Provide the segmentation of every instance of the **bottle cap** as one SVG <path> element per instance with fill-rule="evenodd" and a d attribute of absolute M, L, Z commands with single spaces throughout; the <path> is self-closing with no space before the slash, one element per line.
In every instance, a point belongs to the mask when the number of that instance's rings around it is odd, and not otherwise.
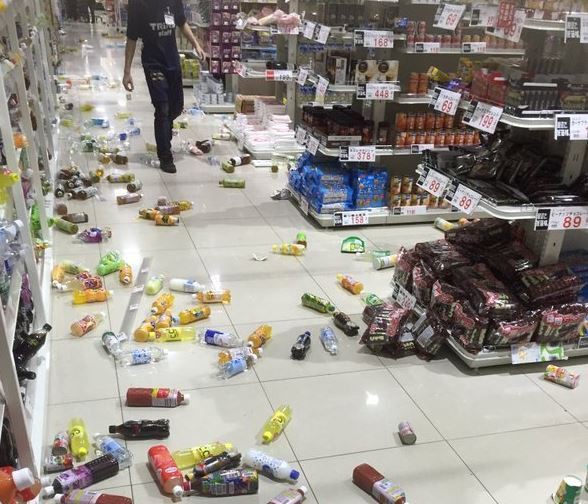
<path fill-rule="evenodd" d="M 56 503 L 61 503 L 61 498 L 65 495 L 63 494 L 56 494 L 53 498 L 53 502 Z"/>
<path fill-rule="evenodd" d="M 79 458 L 83 458 L 88 455 L 88 450 L 84 447 L 80 447 L 78 450 Z"/>
<path fill-rule="evenodd" d="M 23 490 L 28 488 L 35 484 L 35 480 L 34 476 L 32 472 L 29 468 L 25 468 L 13 471 L 11 475 L 15 486 L 19 490 Z"/>
<path fill-rule="evenodd" d="M 172 492 L 173 496 L 176 497 L 182 497 L 184 493 L 184 489 L 183 486 L 177 485 L 173 487 Z"/>
<path fill-rule="evenodd" d="M 300 474 L 298 471 L 294 470 L 293 469 L 290 473 L 290 479 L 293 480 L 297 480 L 299 478 Z"/>
<path fill-rule="evenodd" d="M 183 403 L 187 405 L 190 404 L 190 394 L 185 393 L 184 395 L 183 393 Z"/>
<path fill-rule="evenodd" d="M 112 425 L 110 426 L 109 427 L 109 433 L 117 433 L 117 426 Z"/>
<path fill-rule="evenodd" d="M 43 488 L 42 492 L 44 497 L 53 497 L 55 493 L 53 486 L 47 486 Z"/>
<path fill-rule="evenodd" d="M 265 443 L 269 443 L 273 438 L 273 434 L 269 431 L 265 431 L 262 435 L 262 438 Z"/>
<path fill-rule="evenodd" d="M 306 486 L 302 485 L 297 489 L 304 497 L 308 492 L 308 488 Z"/>

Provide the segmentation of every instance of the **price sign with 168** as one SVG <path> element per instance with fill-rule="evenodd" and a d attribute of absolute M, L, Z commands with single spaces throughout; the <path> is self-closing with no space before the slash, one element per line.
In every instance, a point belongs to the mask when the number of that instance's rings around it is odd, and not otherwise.
<path fill-rule="evenodd" d="M 364 39 L 363 46 L 369 48 L 394 48 L 394 32 L 388 31 L 364 31 Z"/>

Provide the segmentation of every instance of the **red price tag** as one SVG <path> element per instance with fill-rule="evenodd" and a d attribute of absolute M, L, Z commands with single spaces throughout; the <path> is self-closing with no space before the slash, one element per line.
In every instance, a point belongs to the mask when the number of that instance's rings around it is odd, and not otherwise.
<path fill-rule="evenodd" d="M 438 111 L 450 115 L 454 116 L 461 100 L 461 93 L 450 91 L 439 87 L 434 91 L 439 93 L 436 101 L 433 108 Z"/>
<path fill-rule="evenodd" d="M 460 183 L 451 201 L 452 206 L 457 208 L 465 213 L 470 214 L 473 212 L 478 205 L 481 198 L 480 194 L 472 190 L 461 184 Z"/>
<path fill-rule="evenodd" d="M 503 108 L 494 106 L 483 102 L 478 102 L 470 118 L 468 119 L 464 118 L 463 122 L 474 128 L 493 134 L 503 112 Z"/>
<path fill-rule="evenodd" d="M 435 170 L 429 169 L 427 174 L 422 184 L 417 184 L 431 194 L 436 197 L 440 197 L 443 193 L 445 191 L 446 187 L 450 180 L 448 177 L 440 173 Z"/>

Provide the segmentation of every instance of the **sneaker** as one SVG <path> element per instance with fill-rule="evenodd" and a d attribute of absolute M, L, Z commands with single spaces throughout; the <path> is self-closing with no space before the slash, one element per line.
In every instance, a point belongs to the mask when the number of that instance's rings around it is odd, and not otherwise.
<path fill-rule="evenodd" d="M 174 163 L 173 159 L 167 159 L 163 160 L 164 159 L 160 160 L 160 168 L 163 172 L 173 174 L 175 174 L 177 171 L 176 167 Z"/>

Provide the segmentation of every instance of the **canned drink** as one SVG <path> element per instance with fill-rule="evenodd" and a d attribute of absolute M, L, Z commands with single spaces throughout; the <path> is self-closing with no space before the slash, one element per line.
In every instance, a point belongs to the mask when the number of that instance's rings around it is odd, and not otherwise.
<path fill-rule="evenodd" d="M 567 475 L 561 482 L 557 491 L 552 496 L 553 501 L 557 504 L 579 504 L 582 487 L 582 483 L 581 479 L 573 475 Z"/>
<path fill-rule="evenodd" d="M 52 473 L 61 472 L 73 468 L 73 457 L 70 453 L 65 455 L 57 456 L 50 456 L 46 458 L 43 468 L 45 473 Z"/>
<path fill-rule="evenodd" d="M 61 217 L 63 218 L 63 219 L 69 222 L 76 224 L 87 223 L 89 220 L 88 215 L 84 212 L 77 212 L 79 213 L 67 214 Z"/>
<path fill-rule="evenodd" d="M 403 420 L 398 426 L 399 435 L 401 440 L 403 444 L 407 445 L 411 445 L 416 443 L 417 438 L 409 422 Z"/>
<path fill-rule="evenodd" d="M 379 270 L 394 267 L 397 262 L 397 254 L 381 257 L 373 257 L 373 263 L 374 269 Z"/>
<path fill-rule="evenodd" d="M 548 365 L 544 374 L 544 379 L 561 385 L 572 389 L 576 388 L 579 384 L 580 375 L 576 372 L 570 371 L 564 368 L 553 365 Z"/>
<path fill-rule="evenodd" d="M 67 431 L 61 431 L 55 435 L 54 441 L 52 447 L 51 453 L 55 456 L 62 456 L 68 454 L 70 451 L 69 444 L 70 446 L 70 439 L 69 435 Z"/>

